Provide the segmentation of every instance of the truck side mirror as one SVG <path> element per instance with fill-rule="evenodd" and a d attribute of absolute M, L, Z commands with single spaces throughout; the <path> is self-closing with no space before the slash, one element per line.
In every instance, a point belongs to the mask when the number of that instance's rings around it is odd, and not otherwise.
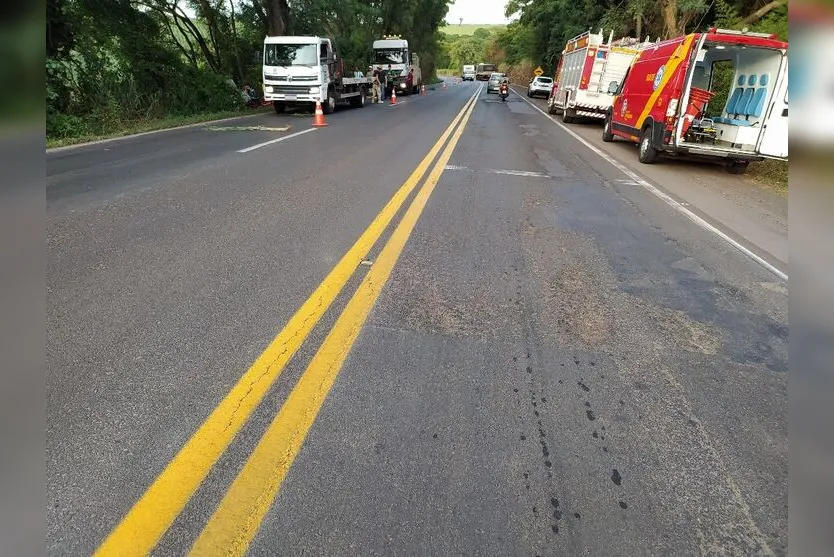
<path fill-rule="evenodd" d="M 612 81 L 609 83 L 608 90 L 608 94 L 612 95 L 616 94 L 619 88 L 619 83 L 616 81 Z"/>

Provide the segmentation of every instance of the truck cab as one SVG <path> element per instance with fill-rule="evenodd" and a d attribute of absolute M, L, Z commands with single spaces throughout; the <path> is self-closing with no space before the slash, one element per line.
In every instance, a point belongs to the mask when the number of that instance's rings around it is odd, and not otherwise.
<path fill-rule="evenodd" d="M 479 81 L 489 81 L 491 75 L 498 70 L 496 64 L 483 63 L 479 63 L 476 68 L 476 79 Z"/>
<path fill-rule="evenodd" d="M 370 82 L 367 78 L 348 77 L 344 75 L 343 61 L 336 50 L 334 42 L 330 38 L 313 36 L 272 36 L 264 39 L 263 67 L 264 99 L 272 102 L 277 113 L 283 112 L 287 106 L 321 103 L 324 112 L 329 114 L 333 112 L 337 103 L 346 100 L 356 107 L 364 105 L 365 93 Z"/>
<path fill-rule="evenodd" d="M 388 72 L 390 65 L 389 84 L 385 92 L 389 95 L 392 89 L 396 89 L 398 93 L 405 94 L 418 93 L 423 83 L 418 54 L 410 52 L 408 41 L 398 36 L 388 36 L 382 39 L 373 42 L 373 49 L 374 57 L 371 69 L 380 69 Z"/>

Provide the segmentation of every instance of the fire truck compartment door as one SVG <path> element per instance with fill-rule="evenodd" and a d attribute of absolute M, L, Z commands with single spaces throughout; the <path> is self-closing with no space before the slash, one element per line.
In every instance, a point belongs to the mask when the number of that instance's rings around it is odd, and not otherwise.
<path fill-rule="evenodd" d="M 785 54 L 778 82 L 767 111 L 762 132 L 757 147 L 758 153 L 766 157 L 787 159 L 788 155 L 788 71 L 788 59 Z"/>

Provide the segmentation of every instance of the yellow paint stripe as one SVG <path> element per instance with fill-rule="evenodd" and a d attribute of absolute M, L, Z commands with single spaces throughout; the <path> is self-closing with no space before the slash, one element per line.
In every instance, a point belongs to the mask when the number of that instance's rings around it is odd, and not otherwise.
<path fill-rule="evenodd" d="M 274 500 L 315 419 L 359 333 L 404 248 L 458 141 L 474 108 L 472 104 L 432 171 L 385 246 L 277 415 L 268 428 L 190 551 L 189 556 L 244 555 Z"/>
<path fill-rule="evenodd" d="M 641 130 L 644 122 L 650 113 L 657 99 L 662 93 L 667 84 L 675 74 L 678 67 L 684 59 L 684 54 L 688 53 L 691 44 L 695 36 L 694 34 L 689 34 L 682 44 L 678 46 L 669 60 L 665 65 L 664 74 L 659 85 L 650 96 L 639 117 L 636 124 L 636 129 Z"/>
<path fill-rule="evenodd" d="M 476 98 L 477 93 L 470 98 L 426 156 L 359 238 L 252 365 L 150 486 L 95 552 L 95 556 L 143 556 L 150 553 L 181 511 L 282 371 L 382 234 L 407 198 L 423 177 L 434 159 Z"/>

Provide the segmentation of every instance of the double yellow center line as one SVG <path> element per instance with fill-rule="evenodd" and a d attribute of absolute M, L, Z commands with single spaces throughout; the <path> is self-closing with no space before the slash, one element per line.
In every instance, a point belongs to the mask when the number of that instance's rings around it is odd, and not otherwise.
<path fill-rule="evenodd" d="M 480 88 L 467 102 L 429 152 L 359 238 L 177 454 L 96 551 L 95 555 L 140 556 L 150 553 L 202 483 L 212 468 L 280 375 L 282 371 L 355 272 L 440 153 L 430 173 L 358 288 L 223 499 L 190 551 L 194 555 L 244 555 L 259 528 L 364 323 L 389 276 L 441 175 L 474 109 Z"/>

